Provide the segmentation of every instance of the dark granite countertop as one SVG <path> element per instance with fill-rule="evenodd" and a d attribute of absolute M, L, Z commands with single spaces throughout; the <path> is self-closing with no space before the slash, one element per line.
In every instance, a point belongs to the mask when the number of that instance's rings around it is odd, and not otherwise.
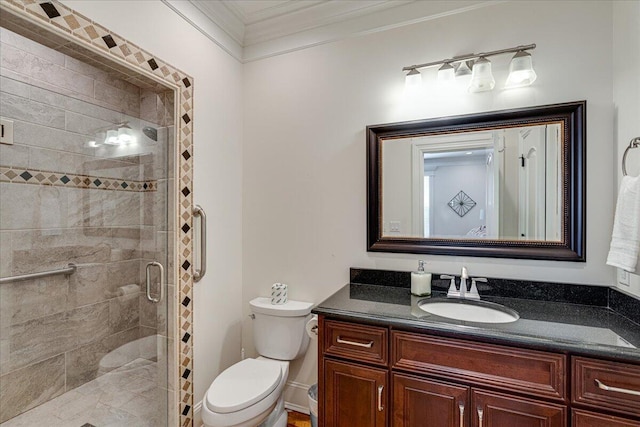
<path fill-rule="evenodd" d="M 521 318 L 513 323 L 494 324 L 460 321 L 429 314 L 418 307 L 417 302 L 425 298 L 411 296 L 408 287 L 396 285 L 388 286 L 352 283 L 345 286 L 313 309 L 313 313 L 320 314 L 336 319 L 366 322 L 372 324 L 389 325 L 399 329 L 417 330 L 454 337 L 515 345 L 539 349 L 602 357 L 616 360 L 640 363 L 640 325 L 607 306 L 507 297 L 492 295 L 483 295 L 482 300 L 498 303 L 517 311 Z M 626 308 L 635 312 L 640 305 L 634 298 Z M 433 297 L 445 297 L 445 293 L 435 289 Z"/>

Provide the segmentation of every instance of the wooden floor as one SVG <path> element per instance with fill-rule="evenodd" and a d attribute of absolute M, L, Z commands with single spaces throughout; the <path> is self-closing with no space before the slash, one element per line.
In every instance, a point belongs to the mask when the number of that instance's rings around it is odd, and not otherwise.
<path fill-rule="evenodd" d="M 311 427 L 310 416 L 308 415 L 293 411 L 288 411 L 288 418 L 287 427 Z"/>

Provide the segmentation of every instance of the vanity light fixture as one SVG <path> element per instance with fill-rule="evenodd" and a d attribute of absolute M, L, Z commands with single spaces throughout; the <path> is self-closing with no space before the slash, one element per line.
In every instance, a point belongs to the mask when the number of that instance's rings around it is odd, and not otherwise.
<path fill-rule="evenodd" d="M 456 80 L 467 80 L 471 76 L 467 89 L 471 92 L 479 92 L 491 90 L 495 87 L 495 80 L 492 74 L 491 63 L 487 58 L 508 53 L 516 53 L 512 60 L 509 68 L 510 72 L 505 87 L 509 88 L 526 86 L 532 84 L 537 77 L 532 65 L 531 53 L 526 52 L 536 48 L 536 44 L 529 44 L 500 50 L 455 56 L 452 58 L 404 67 L 402 71 L 409 71 L 406 75 L 406 88 L 420 86 L 422 81 L 419 69 L 441 65 L 438 71 L 438 81 L 447 83 Z"/>

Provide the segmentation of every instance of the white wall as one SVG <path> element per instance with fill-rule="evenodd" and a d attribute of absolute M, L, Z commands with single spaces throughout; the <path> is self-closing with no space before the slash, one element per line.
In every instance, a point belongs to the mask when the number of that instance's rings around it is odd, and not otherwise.
<path fill-rule="evenodd" d="M 246 64 L 244 81 L 243 266 L 244 309 L 248 299 L 258 295 L 268 295 L 270 283 L 289 283 L 290 298 L 318 303 L 348 282 L 349 266 L 413 271 L 417 258 L 427 258 L 436 273 L 458 273 L 464 264 L 472 275 L 606 285 L 612 284 L 613 270 L 605 265 L 613 214 L 612 190 L 614 183 L 612 146 L 613 123 L 611 46 L 612 42 L 612 4 L 608 2 L 561 2 L 521 1 L 498 4 L 474 11 L 321 46 Z M 591 171 L 587 185 L 587 263 L 576 263 L 459 257 L 366 253 L 365 125 L 587 99 L 587 171 Z M 403 66 L 473 52 L 492 50 L 528 43 L 538 44 L 533 54 L 538 79 L 533 87 L 509 91 L 500 90 L 508 72 L 508 56 L 494 58 L 494 69 L 498 87 L 493 92 L 443 97 L 433 91 L 413 106 L 403 102 Z M 308 385 L 316 380 L 316 347 L 312 347 L 304 361 L 292 364 L 291 381 Z M 247 327 L 242 340 L 251 355 L 251 327 Z"/>
<path fill-rule="evenodd" d="M 65 4 L 103 25 L 194 77 L 194 202 L 203 206 L 208 216 L 208 275 L 194 287 L 194 403 L 201 401 L 207 388 L 219 372 L 239 360 L 241 343 L 242 264 L 241 255 L 242 229 L 241 219 L 242 201 L 242 65 L 188 24 L 162 3 L 157 1 L 77 1 L 63 0 Z"/>
<path fill-rule="evenodd" d="M 614 120 L 615 126 L 614 130 L 615 134 L 614 147 L 617 154 L 614 159 L 614 170 L 617 178 L 614 182 L 614 198 L 617 193 L 618 186 L 622 177 L 621 162 L 622 156 L 631 139 L 640 136 L 640 39 L 637 32 L 640 25 L 640 1 L 616 1 L 613 7 L 613 20 L 614 24 L 613 39 L 613 60 L 614 80 L 613 97 L 615 112 Z M 640 173 L 640 148 L 630 151 L 627 160 L 627 173 L 636 176 Z M 640 274 L 631 274 L 629 286 L 617 285 L 621 289 L 640 296 Z M 640 273 L 640 265 L 635 270 Z"/>

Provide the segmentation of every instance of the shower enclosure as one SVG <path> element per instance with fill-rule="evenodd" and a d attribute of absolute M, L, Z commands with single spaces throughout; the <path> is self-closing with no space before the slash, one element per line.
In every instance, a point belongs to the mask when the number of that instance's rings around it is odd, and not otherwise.
<path fill-rule="evenodd" d="M 173 425 L 170 412 L 176 401 L 172 355 L 175 313 L 174 228 L 174 170 L 175 148 L 173 92 L 136 76 L 102 66 L 66 40 L 48 37 L 14 25 L 5 15 L 0 24 L 0 113 L 7 140 L 0 145 L 0 424 L 4 427 L 23 425 L 72 426 L 94 425 L 153 426 Z"/>

